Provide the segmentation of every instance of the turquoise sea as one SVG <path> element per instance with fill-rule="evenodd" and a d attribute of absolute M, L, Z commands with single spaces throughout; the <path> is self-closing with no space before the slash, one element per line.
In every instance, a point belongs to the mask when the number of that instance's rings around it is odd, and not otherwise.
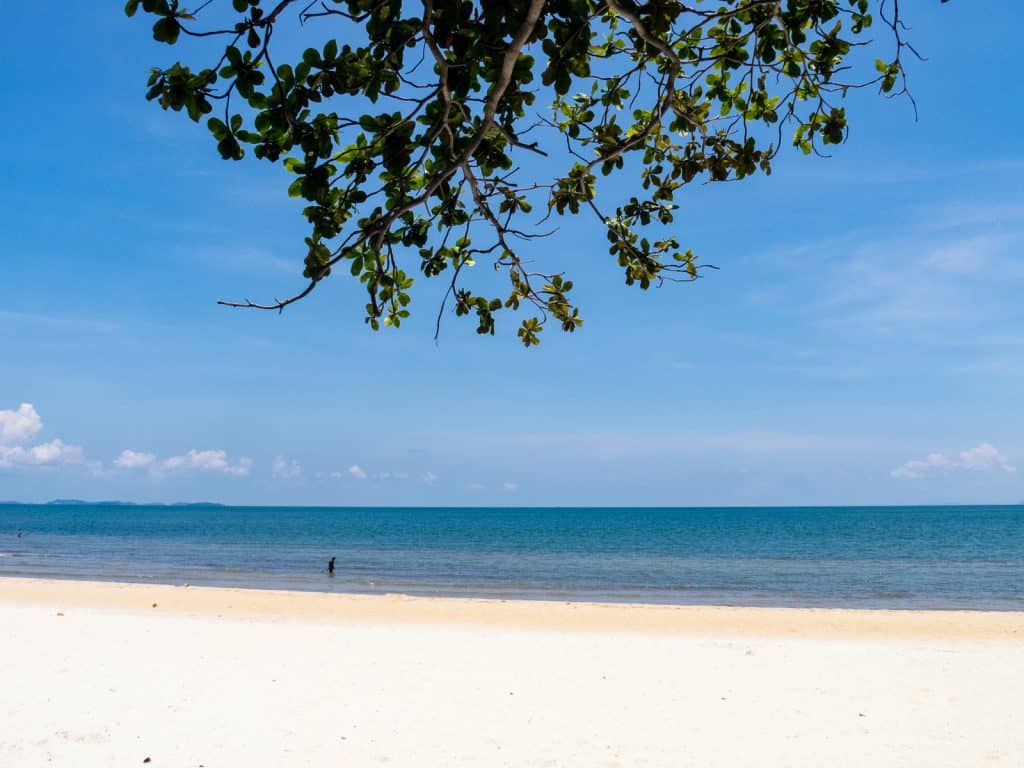
<path fill-rule="evenodd" d="M 0 505 L 0 575 L 373 593 L 698 604 L 1024 610 L 1024 507 L 982 506 L 854 508 L 335 508 L 123 506 L 101 505 Z M 330 578 L 325 564 L 336 556 L 336 574 Z"/>

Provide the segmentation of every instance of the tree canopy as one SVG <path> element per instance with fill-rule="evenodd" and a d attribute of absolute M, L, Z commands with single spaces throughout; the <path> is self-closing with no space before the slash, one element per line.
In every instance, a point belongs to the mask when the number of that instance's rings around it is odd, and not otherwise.
<path fill-rule="evenodd" d="M 732 181 L 771 171 L 772 159 L 788 145 L 810 155 L 845 140 L 848 127 L 843 101 L 851 89 L 870 88 L 888 96 L 906 93 L 904 61 L 909 50 L 898 0 L 655 0 L 506 0 L 502 2 L 455 0 L 208 0 L 189 10 L 177 0 L 128 0 L 128 16 L 142 10 L 155 17 L 151 34 L 162 43 L 187 46 L 189 60 L 151 70 L 146 97 L 207 126 L 223 159 L 242 160 L 247 154 L 285 168 L 289 195 L 305 200 L 304 287 L 291 297 L 262 304 L 248 300 L 221 304 L 279 310 L 308 295 L 333 272 L 348 272 L 366 288 L 366 323 L 398 327 L 409 314 L 415 274 L 446 281 L 437 324 L 447 308 L 474 317 L 481 334 L 493 334 L 500 314 L 526 309 L 517 334 L 526 347 L 537 343 L 548 319 L 569 333 L 583 324 L 564 265 L 533 242 L 552 233 L 558 216 L 589 214 L 607 234 L 608 252 L 630 286 L 696 281 L 707 267 L 681 243 L 671 227 L 680 191 L 693 181 Z M 466 268 L 485 261 L 508 279 L 504 285 Z"/>

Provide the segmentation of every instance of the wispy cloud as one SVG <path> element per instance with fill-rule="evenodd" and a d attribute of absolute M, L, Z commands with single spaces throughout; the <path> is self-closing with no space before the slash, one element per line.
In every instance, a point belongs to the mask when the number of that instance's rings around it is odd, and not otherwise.
<path fill-rule="evenodd" d="M 410 476 L 407 472 L 386 470 L 382 471 L 368 471 L 358 464 L 354 464 L 343 471 L 317 472 L 317 477 L 327 477 L 335 480 L 339 480 L 348 477 L 358 480 L 368 480 L 372 482 L 398 482 L 408 480 Z"/>
<path fill-rule="evenodd" d="M 923 256 L 922 265 L 933 270 L 952 275 L 976 274 L 989 265 L 992 259 L 1004 253 L 1019 242 L 1018 234 L 996 233 L 986 233 L 934 244 Z"/>
<path fill-rule="evenodd" d="M 289 460 L 284 457 L 279 455 L 274 460 L 272 467 L 272 478 L 285 480 L 292 479 L 300 476 L 302 472 L 300 464 L 295 459 Z"/>
<path fill-rule="evenodd" d="M 295 258 L 284 258 L 260 247 L 232 246 L 217 247 L 207 246 L 182 253 L 189 260 L 200 262 L 207 267 L 255 272 L 271 272 L 301 276 L 302 268 L 300 260 Z"/>
<path fill-rule="evenodd" d="M 978 446 L 961 452 L 956 457 L 937 452 L 929 454 L 925 459 L 908 461 L 890 472 L 890 476 L 897 479 L 919 479 L 930 473 L 962 470 L 983 472 L 1000 471 L 1008 473 L 1016 472 L 1016 467 L 1010 464 L 1009 459 L 989 443 L 983 443 Z"/>
<path fill-rule="evenodd" d="M 985 202 L 956 200 L 925 208 L 924 213 L 928 218 L 930 226 L 938 231 L 981 225 L 1004 227 L 1010 224 L 1024 222 L 1024 204 L 1017 202 Z"/>
<path fill-rule="evenodd" d="M 253 463 L 250 458 L 242 458 L 232 465 L 225 450 L 200 450 L 192 449 L 185 454 L 168 458 L 162 462 L 162 467 L 167 470 L 176 471 L 187 471 L 192 470 L 204 472 L 214 472 L 237 476 L 245 476 L 249 474 Z"/>
<path fill-rule="evenodd" d="M 998 313 L 1002 302 L 999 290 L 1011 283 L 1024 281 L 1024 274 L 1018 265 L 1006 259 L 1022 241 L 1019 233 L 983 233 L 954 238 L 919 241 L 894 241 L 865 244 L 856 249 L 848 260 L 836 268 L 829 280 L 831 287 L 819 307 L 825 325 L 838 331 L 902 336 L 930 331 L 979 334 L 979 328 L 998 327 Z"/>
<path fill-rule="evenodd" d="M 889 229 L 859 228 L 833 233 L 818 240 L 793 243 L 747 259 L 749 269 L 770 269 L 746 297 L 751 308 L 769 306 L 787 317 L 848 340 L 885 340 L 946 346 L 984 337 L 997 337 L 1024 321 L 1017 298 L 1024 284 L 1024 204 L 996 200 L 987 202 L 957 201 L 912 210 Z"/>
<path fill-rule="evenodd" d="M 7 310 L 0 310 L 0 325 L 25 325 L 73 333 L 109 333 L 118 329 L 118 324 L 93 318 L 70 315 L 32 313 Z"/>
<path fill-rule="evenodd" d="M 871 436 L 820 434 L 763 429 L 713 432 L 679 431 L 636 431 L 628 430 L 606 431 L 539 432 L 502 436 L 474 435 L 470 438 L 481 444 L 487 443 L 512 448 L 523 448 L 533 451 L 549 449 L 579 457 L 588 456 L 606 460 L 651 458 L 668 456 L 685 457 L 732 456 L 789 458 L 873 452 L 888 445 L 885 440 Z"/>
<path fill-rule="evenodd" d="M 882 185 L 901 184 L 917 184 L 983 175 L 987 177 L 1003 174 L 1017 176 L 1024 167 L 1024 159 L 1011 157 L 1001 159 L 964 163 L 938 163 L 927 165 L 913 165 L 893 166 L 882 164 L 864 168 L 842 167 L 832 170 L 829 177 L 833 183 Z"/>
<path fill-rule="evenodd" d="M 116 467 L 123 469 L 133 469 L 144 468 L 152 466 L 156 460 L 155 454 L 134 451 L 126 448 L 113 462 Z"/>

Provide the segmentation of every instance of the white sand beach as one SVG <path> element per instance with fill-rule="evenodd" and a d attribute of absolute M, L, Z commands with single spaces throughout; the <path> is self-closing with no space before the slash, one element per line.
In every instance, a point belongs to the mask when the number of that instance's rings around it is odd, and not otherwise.
<path fill-rule="evenodd" d="M 0 579 L 0 767 L 65 766 L 79 768 L 140 765 L 215 768 L 241 766 L 730 766 L 1024 766 L 1024 614 L 673 607 L 353 596 L 205 588 Z"/>

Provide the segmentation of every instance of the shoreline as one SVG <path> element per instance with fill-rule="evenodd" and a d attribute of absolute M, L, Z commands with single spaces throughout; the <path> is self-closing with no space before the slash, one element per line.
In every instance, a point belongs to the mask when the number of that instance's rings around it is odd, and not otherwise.
<path fill-rule="evenodd" d="M 306 591 L 28 578 L 0 576 L 0 604 L 46 606 L 71 609 L 85 608 L 120 612 L 141 610 L 190 616 L 323 623 L 358 623 L 479 627 L 627 634 L 833 638 L 921 638 L 1024 642 L 1024 611 L 761 607 L 595 602 L 451 597 L 424 597 L 395 594 L 375 595 Z"/>
<path fill-rule="evenodd" d="M 266 578 L 218 578 L 201 571 L 182 570 L 143 577 L 133 573 L 106 573 L 98 571 L 66 572 L 0 568 L 0 579 L 46 582 L 163 586 L 303 594 L 328 594 L 357 597 L 400 597 L 427 599 L 541 603 L 560 603 L 660 607 L 802 610 L 832 610 L 949 613 L 1024 613 L 1024 596 L 1012 599 L 939 600 L 899 595 L 847 595 L 841 598 L 826 599 L 816 595 L 788 595 L 774 599 L 765 593 L 708 594 L 699 589 L 679 589 L 667 598 L 668 589 L 607 589 L 566 587 L 514 586 L 497 587 L 479 584 L 390 582 L 386 579 L 350 579 L 343 573 L 336 581 L 322 573 L 302 579 L 280 578 L 275 573 Z"/>

